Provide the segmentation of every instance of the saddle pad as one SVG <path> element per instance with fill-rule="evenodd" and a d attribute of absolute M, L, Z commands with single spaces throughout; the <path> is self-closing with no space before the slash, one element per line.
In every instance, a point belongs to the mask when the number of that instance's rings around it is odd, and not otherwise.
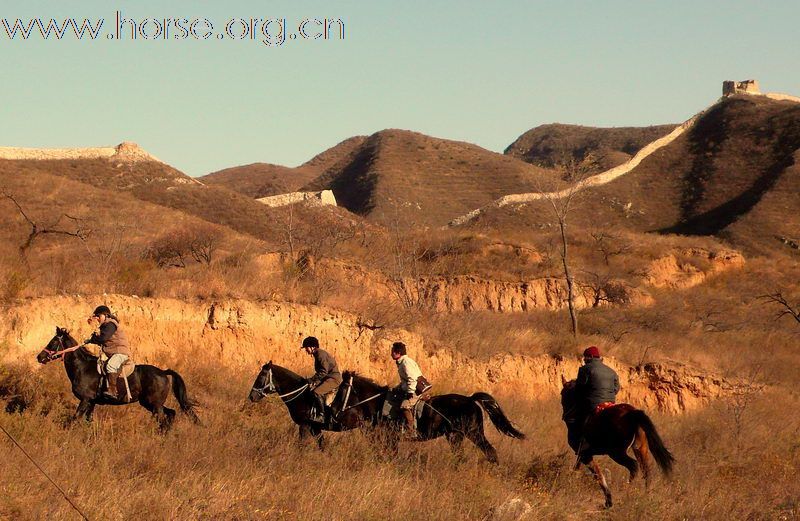
<path fill-rule="evenodd" d="M 129 358 L 123 365 L 120 370 L 120 377 L 127 378 L 134 372 L 136 365 L 133 360 Z"/>
<path fill-rule="evenodd" d="M 414 407 L 414 415 L 417 420 L 421 418 L 424 411 L 426 402 L 424 400 L 420 399 L 421 400 L 418 400 Z"/>
<path fill-rule="evenodd" d="M 122 366 L 119 372 L 119 375 L 124 378 L 128 378 L 134 371 L 136 366 L 135 362 L 130 358 L 122 365 Z M 97 367 L 98 373 L 104 376 L 106 375 L 105 367 L 109 357 L 101 352 L 98 358 L 98 362 Z"/>
<path fill-rule="evenodd" d="M 595 415 L 600 413 L 605 410 L 613 407 L 617 405 L 616 403 L 612 402 L 604 402 L 597 405 L 594 411 Z"/>

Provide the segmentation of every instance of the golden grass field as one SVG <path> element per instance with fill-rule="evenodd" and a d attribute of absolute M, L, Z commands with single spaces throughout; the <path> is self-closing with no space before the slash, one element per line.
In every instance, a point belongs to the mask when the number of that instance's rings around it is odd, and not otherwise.
<path fill-rule="evenodd" d="M 507 413 L 529 437 L 524 442 L 503 438 L 487 424 L 488 435 L 499 451 L 500 465 L 486 464 L 473 446 L 467 446 L 462 460 L 453 456 L 444 440 L 404 444 L 397 458 L 387 458 L 360 433 L 329 434 L 329 448 L 320 453 L 312 443 L 301 444 L 282 404 L 275 397 L 255 405 L 244 402 L 255 375 L 220 372 L 198 361 L 173 364 L 186 378 L 190 393 L 201 402 L 202 427 L 181 416 L 170 433 L 160 437 L 147 413 L 136 405 L 120 408 L 97 408 L 94 424 L 78 424 L 66 429 L 62 424 L 75 405 L 60 366 L 33 374 L 19 367 L 8 370 L 1 378 L 32 402 L 24 413 L 3 415 L 3 423 L 68 493 L 90 519 L 338 519 L 395 520 L 412 518 L 436 520 L 485 519 L 492 508 L 518 497 L 531 505 L 530 519 L 794 519 L 798 514 L 800 487 L 795 476 L 800 460 L 798 401 L 770 391 L 755 398 L 747 407 L 738 430 L 727 405 L 720 403 L 698 412 L 678 416 L 652 415 L 665 441 L 678 459 L 673 479 L 655 478 L 648 492 L 640 480 L 629 485 L 624 470 L 601 457 L 617 502 L 611 511 L 603 511 L 600 490 L 584 471 L 572 472 L 559 405 L 552 399 L 537 401 L 524 396 L 498 396 Z M 7 439 L 2 442 L 0 516 L 5 519 L 76 519 L 74 511 Z"/>

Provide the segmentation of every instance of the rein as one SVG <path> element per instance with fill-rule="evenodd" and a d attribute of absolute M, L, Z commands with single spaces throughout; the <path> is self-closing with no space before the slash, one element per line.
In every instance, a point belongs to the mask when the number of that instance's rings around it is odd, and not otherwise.
<path fill-rule="evenodd" d="M 61 336 L 57 336 L 61 349 L 54 350 L 44 349 L 48 356 L 48 362 L 59 360 L 64 361 L 64 355 L 77 350 L 84 346 L 80 344 L 70 348 L 65 348 L 63 339 Z"/>
<path fill-rule="evenodd" d="M 253 387 L 252 390 L 258 393 L 263 397 L 265 397 L 271 393 L 278 393 L 278 390 L 274 383 L 272 375 L 272 369 L 270 368 L 268 372 L 268 381 L 263 387 L 259 388 Z M 295 390 L 284 394 L 278 394 L 278 397 L 282 399 L 285 403 L 289 403 L 299 397 L 304 391 L 311 386 L 307 383 Z M 292 395 L 297 395 L 287 400 L 285 398 Z"/>
<path fill-rule="evenodd" d="M 379 393 L 377 394 L 364 400 L 362 400 L 350 406 L 345 407 L 338 413 L 341 413 L 373 400 L 383 395 L 385 393 Z"/>
<path fill-rule="evenodd" d="M 369 398 L 360 401 L 350 406 L 347 406 L 351 393 L 353 385 L 353 376 L 351 376 L 348 382 L 347 390 L 345 396 L 342 406 L 342 408 L 336 415 L 337 417 L 346 411 L 354 408 L 369 402 L 385 394 L 382 392 L 374 395 Z"/>

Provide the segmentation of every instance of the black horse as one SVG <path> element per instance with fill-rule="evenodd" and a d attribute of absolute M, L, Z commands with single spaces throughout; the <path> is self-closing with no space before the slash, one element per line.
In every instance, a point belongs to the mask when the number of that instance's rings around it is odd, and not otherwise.
<path fill-rule="evenodd" d="M 651 454 L 662 471 L 666 476 L 671 473 L 674 462 L 673 456 L 665 446 L 652 422 L 644 411 L 635 408 L 628 404 L 617 404 L 592 415 L 584 424 L 580 425 L 574 422 L 567 422 L 578 406 L 578 398 L 575 388 L 575 381 L 566 381 L 562 378 L 561 402 L 570 445 L 577 455 L 576 470 L 580 464 L 588 465 L 604 492 L 606 507 L 612 507 L 612 497 L 604 475 L 593 457 L 597 455 L 607 455 L 614 461 L 628 469 L 630 482 L 635 478 L 640 466 L 643 472 L 646 484 L 649 485 L 649 473 L 650 467 L 648 454 Z M 576 434 L 569 430 L 582 428 L 583 432 Z M 630 457 L 627 452 L 632 447 L 635 459 Z"/>
<path fill-rule="evenodd" d="M 254 403 L 268 394 L 277 393 L 285 403 L 294 422 L 299 425 L 301 439 L 312 434 L 322 448 L 323 431 L 343 431 L 366 426 L 379 427 L 379 431 L 392 452 L 396 450 L 403 421 L 386 419 L 382 413 L 390 388 L 351 372 L 344 372 L 343 380 L 324 424 L 308 421 L 308 413 L 313 403 L 308 388 L 307 380 L 287 369 L 269 362 L 263 366 L 252 387 L 249 397 Z M 497 452 L 484 435 L 482 406 L 499 432 L 513 438 L 524 439 L 524 434 L 515 428 L 494 398 L 486 393 L 480 392 L 468 397 L 456 394 L 435 396 L 425 403 L 417 424 L 420 442 L 445 436 L 454 451 L 459 452 L 464 438 L 473 442 L 485 455 L 490 462 L 497 463 Z"/>
<path fill-rule="evenodd" d="M 157 420 L 161 431 L 166 432 L 171 426 L 175 416 L 175 411 L 164 406 L 170 387 L 168 376 L 172 376 L 172 391 L 181 408 L 195 423 L 199 423 L 199 419 L 194 411 L 195 404 L 188 399 L 184 381 L 179 374 L 171 370 L 163 370 L 150 365 L 137 365 L 134 371 L 128 378 L 131 398 L 131 402 L 113 400 L 100 393 L 100 375 L 97 369 L 98 358 L 83 347 L 76 349 L 70 349 L 78 345 L 66 329 L 56 327 L 56 334 L 37 356 L 37 361 L 43 365 L 55 360 L 63 360 L 67 375 L 72 385 L 73 394 L 81 401 L 72 420 L 84 417 L 87 421 L 91 421 L 95 405 L 124 405 L 135 401 L 152 413 Z M 120 377 L 118 385 L 122 388 L 125 384 Z"/>

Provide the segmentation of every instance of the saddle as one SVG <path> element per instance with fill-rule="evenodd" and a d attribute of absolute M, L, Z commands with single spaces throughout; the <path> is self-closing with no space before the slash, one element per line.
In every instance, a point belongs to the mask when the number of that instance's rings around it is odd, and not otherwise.
<path fill-rule="evenodd" d="M 128 377 L 133 374 L 136 367 L 135 362 L 130 358 L 121 366 L 119 373 L 119 378 L 123 381 L 126 393 L 126 401 L 130 402 L 132 399 Z M 98 357 L 97 370 L 101 377 L 101 388 L 108 385 L 106 366 L 109 357 L 102 352 L 102 349 Z"/>
<path fill-rule="evenodd" d="M 614 402 L 604 402 L 599 404 L 598 404 L 595 408 L 592 415 L 594 416 L 598 415 L 602 412 L 607 409 L 612 408 L 618 405 Z"/>

